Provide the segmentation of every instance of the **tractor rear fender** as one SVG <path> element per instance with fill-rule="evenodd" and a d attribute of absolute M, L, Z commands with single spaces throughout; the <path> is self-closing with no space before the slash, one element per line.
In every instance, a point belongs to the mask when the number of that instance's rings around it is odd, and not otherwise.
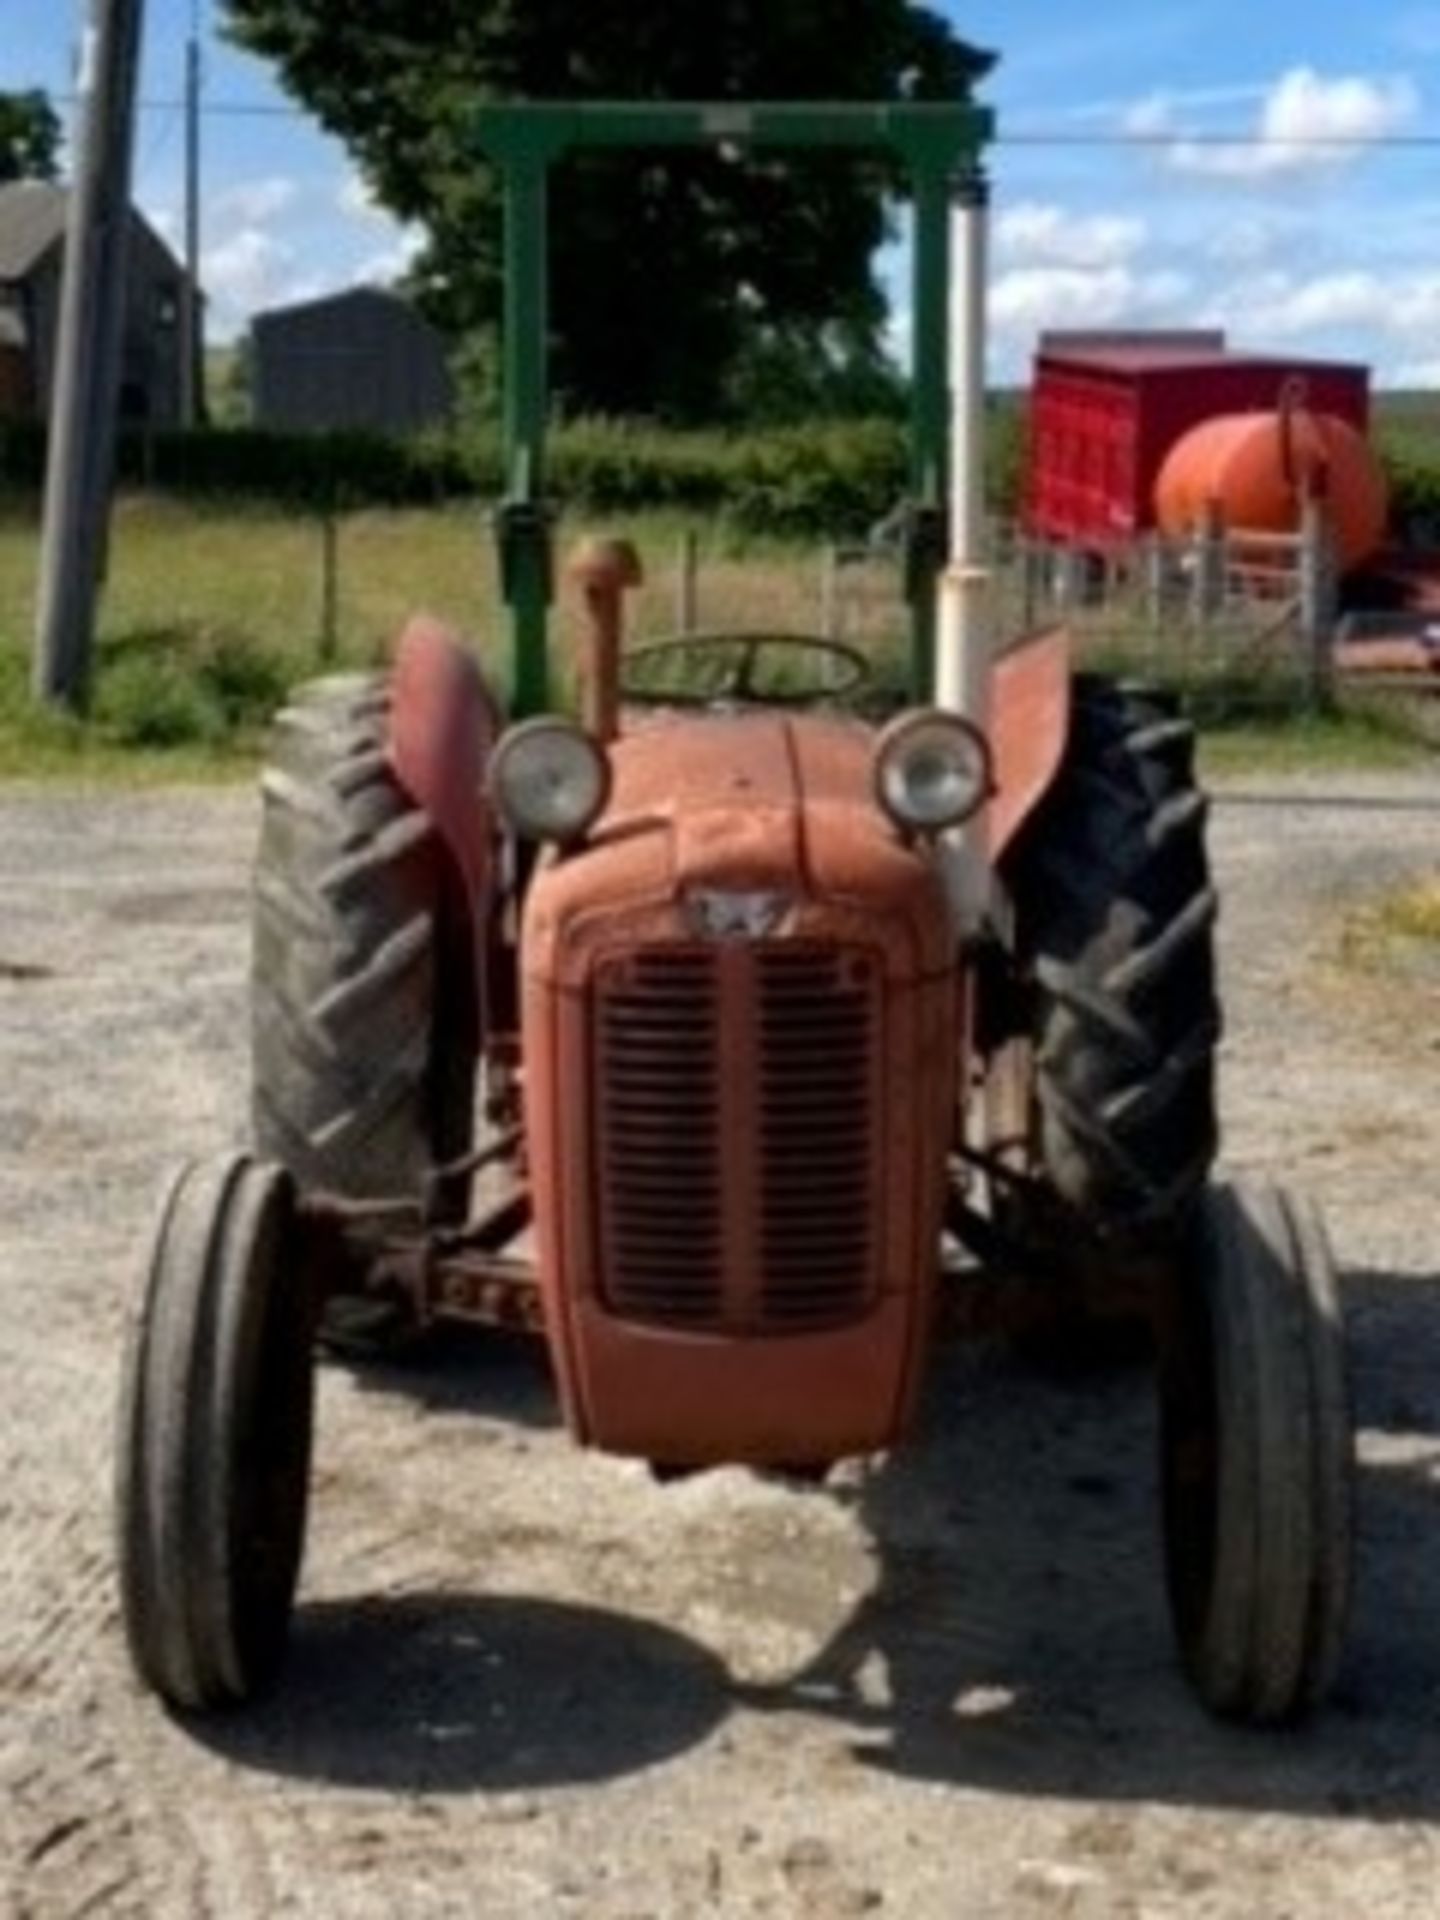
<path fill-rule="evenodd" d="M 991 693 L 990 732 L 997 792 L 988 813 L 988 854 L 996 862 L 1053 783 L 1060 767 L 1068 738 L 1071 700 L 1071 639 L 1067 629 L 1055 627 L 1024 639 L 995 660 Z"/>
<path fill-rule="evenodd" d="M 472 655 L 450 629 L 428 616 L 416 616 L 406 625 L 396 647 L 392 677 L 388 753 L 397 779 L 410 796 L 429 815 L 460 872 L 478 931 L 486 925 L 496 881 L 496 836 L 484 788 L 488 759 L 504 723 L 501 708 Z"/>

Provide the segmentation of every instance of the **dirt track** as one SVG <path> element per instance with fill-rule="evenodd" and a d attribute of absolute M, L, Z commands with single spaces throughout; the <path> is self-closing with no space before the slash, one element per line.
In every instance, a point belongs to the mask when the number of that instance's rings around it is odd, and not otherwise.
<path fill-rule="evenodd" d="M 1361 1583 L 1351 1652 L 1335 1707 L 1303 1735 L 1262 1738 L 1212 1728 L 1189 1702 L 1172 1669 L 1153 1538 L 1150 1399 L 1143 1377 L 1070 1388 L 1038 1381 L 1003 1352 L 955 1353 L 938 1368 L 925 1439 L 905 1457 L 810 1496 L 731 1473 L 660 1491 L 639 1468 L 573 1455 L 553 1424 L 544 1380 L 526 1353 L 484 1346 L 364 1382 L 326 1372 L 311 1553 L 288 1688 L 266 1709 L 189 1732 L 136 1696 L 121 1666 L 110 1583 L 107 1474 L 116 1331 L 151 1190 L 167 1159 L 235 1140 L 242 1121 L 247 798 L 221 793 L 124 798 L 0 797 L 0 1914 L 646 1916 L 1143 1916 L 1434 1915 L 1440 1894 L 1440 981 L 1387 988 L 1330 975 L 1337 909 L 1379 881 L 1440 864 L 1440 774 L 1228 791 L 1214 835 L 1226 900 L 1228 1163 L 1293 1176 L 1323 1197 L 1347 1277 L 1363 1438 Z"/>

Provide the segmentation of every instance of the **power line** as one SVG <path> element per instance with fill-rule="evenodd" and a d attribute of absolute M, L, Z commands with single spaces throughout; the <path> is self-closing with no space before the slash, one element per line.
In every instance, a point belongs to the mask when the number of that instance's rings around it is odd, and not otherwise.
<path fill-rule="evenodd" d="M 1440 148 L 1440 129 L 1433 133 L 1361 135 L 1330 134 L 1270 136 L 1210 129 L 1194 131 L 1175 129 L 1152 132 L 1117 131 L 1089 133 L 1025 126 L 998 133 L 994 146 L 1002 148 L 1163 151 L 1186 148 L 1258 151 L 1302 151 L 1358 153 L 1393 151 L 1427 151 Z M 314 115 L 299 107 L 275 103 L 236 101 L 206 101 L 201 108 L 203 117 L 275 119 L 305 122 L 321 130 Z M 184 100 L 159 98 L 140 101 L 139 111 L 146 114 L 183 113 Z M 77 101 L 74 94 L 58 93 L 52 96 L 59 104 L 72 105 Z"/>
<path fill-rule="evenodd" d="M 1257 150 L 1337 150 L 1342 151 L 1427 150 L 1440 147 L 1440 129 L 1433 133 L 1361 135 L 1329 134 L 1270 136 L 1210 129 L 1194 131 L 1175 129 L 1152 132 L 1120 131 L 1089 133 L 1025 126 L 998 133 L 996 146 L 1140 149 L 1169 149 L 1176 146 Z M 201 110 L 206 117 L 269 118 L 305 121 L 318 126 L 314 116 L 302 108 L 285 104 L 241 101 L 207 101 Z M 143 99 L 138 106 L 142 113 L 178 113 L 184 110 L 183 99 Z M 74 104 L 74 95 L 60 94 L 52 96 L 62 104 Z"/>
<path fill-rule="evenodd" d="M 1432 134 L 1357 136 L 1332 135 L 1262 136 L 1217 131 L 1089 134 L 1054 132 L 1046 130 L 1019 130 L 998 135 L 995 145 L 1002 147 L 1027 147 L 1171 151 L 1177 148 L 1258 151 L 1339 151 L 1344 153 L 1396 150 L 1427 150 L 1440 148 L 1440 132 Z"/>
<path fill-rule="evenodd" d="M 288 119 L 316 124 L 314 116 L 297 107 L 255 102 L 220 102 L 205 102 L 201 112 L 208 117 Z M 182 113 L 185 109 L 185 102 L 182 98 L 141 100 L 137 110 L 143 114 Z M 56 93 L 50 97 L 60 104 L 70 106 L 77 104 L 78 97 L 72 93 Z"/>

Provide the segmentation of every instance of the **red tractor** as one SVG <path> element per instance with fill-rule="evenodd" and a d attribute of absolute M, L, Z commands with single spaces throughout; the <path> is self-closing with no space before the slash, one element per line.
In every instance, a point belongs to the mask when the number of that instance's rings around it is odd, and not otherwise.
<path fill-rule="evenodd" d="M 248 1699 L 277 1672 L 304 1541 L 316 1336 L 353 1349 L 451 1322 L 520 1325 L 543 1335 L 574 1437 L 674 1474 L 730 1462 L 805 1475 L 903 1442 L 942 1326 L 1067 1329 L 1110 1315 L 1150 1324 L 1159 1360 L 1166 1562 L 1175 1629 L 1188 1676 L 1212 1710 L 1256 1722 L 1293 1719 L 1321 1695 L 1338 1654 L 1348 1585 L 1350 1440 L 1335 1275 L 1315 1216 L 1280 1190 L 1216 1187 L 1214 900 L 1189 726 L 1166 697 L 1073 674 L 1063 633 L 990 646 L 978 525 L 984 206 L 974 159 L 988 120 L 976 107 L 741 108 L 492 109 L 483 130 L 511 180 L 512 495 L 502 511 L 504 574 L 519 641 L 510 726 L 470 655 L 428 622 L 411 625 L 386 676 L 320 681 L 279 716 L 254 890 L 254 1152 L 184 1166 L 169 1189 L 148 1260 L 126 1371 L 118 1481 L 122 1610 L 138 1674 L 174 1706 L 201 1710 Z M 535 174 L 571 145 L 620 139 L 892 147 L 914 167 L 918 208 L 916 492 L 908 517 L 916 685 L 892 718 L 864 655 L 808 635 L 714 633 L 623 651 L 619 608 L 637 567 L 624 543 L 590 543 L 574 569 L 590 607 L 582 724 L 542 711 L 549 514 L 540 487 Z M 948 568 L 944 406 L 953 337 L 957 397 Z M 961 297 L 948 321 L 950 198 L 957 185 Z"/>

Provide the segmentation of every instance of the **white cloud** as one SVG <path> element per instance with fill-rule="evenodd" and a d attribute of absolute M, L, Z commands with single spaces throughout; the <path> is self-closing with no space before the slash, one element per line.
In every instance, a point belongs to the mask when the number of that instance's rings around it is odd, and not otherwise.
<path fill-rule="evenodd" d="M 1372 335 L 1377 348 L 1388 340 L 1421 354 L 1431 347 L 1440 330 L 1440 272 L 1388 274 L 1358 269 L 1329 272 L 1306 278 L 1281 270 L 1228 290 L 1222 303 L 1233 312 L 1244 312 L 1247 329 L 1261 339 L 1288 339 L 1330 332 Z"/>
<path fill-rule="evenodd" d="M 183 243 L 182 221 L 180 215 L 170 207 L 157 205 L 145 200 L 140 201 L 140 211 L 157 234 L 173 251 L 178 252 Z"/>
<path fill-rule="evenodd" d="M 374 254 L 359 264 L 353 277 L 358 284 L 389 286 L 404 276 L 424 244 L 424 232 L 416 226 L 400 229 L 394 245 Z"/>
<path fill-rule="evenodd" d="M 1125 263 L 1141 252 L 1147 240 L 1147 224 L 1139 217 L 1116 215 L 1076 215 L 1059 206 L 1037 202 L 1022 202 L 1001 212 L 996 223 L 996 248 L 999 258 L 1025 265 L 1067 267 L 1096 270 Z"/>
<path fill-rule="evenodd" d="M 1210 234 L 1204 244 L 1205 257 L 1217 265 L 1228 269 L 1255 268 L 1273 257 L 1281 245 L 1282 235 L 1278 222 L 1258 217 L 1240 217 L 1226 222 Z"/>
<path fill-rule="evenodd" d="M 211 217 L 217 226 L 236 222 L 245 227 L 260 226 L 292 208 L 300 193 L 295 180 L 284 176 L 273 175 L 264 178 L 234 183 L 221 191 L 212 202 Z"/>
<path fill-rule="evenodd" d="M 1120 116 L 1121 131 L 1137 139 L 1161 138 L 1175 135 L 1178 129 L 1180 107 L 1189 103 L 1167 91 L 1157 91 L 1126 107 Z"/>
<path fill-rule="evenodd" d="M 388 222 L 391 217 L 378 200 L 371 185 L 357 169 L 352 168 L 345 175 L 336 194 L 336 204 L 341 212 L 350 218 Z"/>
<path fill-rule="evenodd" d="M 1073 327 L 1112 326 L 1165 319 L 1176 321 L 1185 319 L 1184 307 L 1193 292 L 1188 276 L 1171 270 L 1139 271 L 1123 264 L 1094 271 L 1068 267 L 1024 267 L 1003 274 L 992 284 L 990 302 L 995 329 L 1010 335 L 1032 334 L 1059 326 Z"/>
<path fill-rule="evenodd" d="M 1153 103 L 1163 103 L 1169 118 L 1159 131 L 1164 131 L 1181 109 L 1208 109 L 1248 105 L 1264 99 L 1266 87 L 1251 82 L 1227 85 L 1167 89 L 1138 104 L 1129 99 L 1102 97 L 1046 108 L 1046 121 L 1073 122 L 1102 121 L 1128 123 L 1131 117 Z"/>
<path fill-rule="evenodd" d="M 1123 117 L 1124 131 L 1141 139 L 1169 138 L 1164 162 L 1175 171 L 1218 180 L 1249 182 L 1308 171 L 1331 169 L 1353 162 L 1370 143 L 1397 134 L 1414 121 L 1421 107 L 1419 91 L 1409 76 L 1327 78 L 1309 67 L 1296 67 L 1282 75 L 1264 97 L 1253 129 L 1234 143 L 1203 143 L 1187 134 L 1180 121 L 1176 97 L 1159 92 L 1133 105 Z"/>
<path fill-rule="evenodd" d="M 229 337 L 241 329 L 255 311 L 299 297 L 296 272 L 297 248 L 256 225 L 241 229 L 203 255 L 201 281 L 209 300 L 214 331 L 219 338 Z"/>
<path fill-rule="evenodd" d="M 418 225 L 400 222 L 377 200 L 374 191 L 357 168 L 349 169 L 336 190 L 335 204 L 346 219 L 359 225 L 363 236 L 362 242 L 373 250 L 353 269 L 352 284 L 389 285 L 403 277 L 424 245 L 425 231 Z"/>

